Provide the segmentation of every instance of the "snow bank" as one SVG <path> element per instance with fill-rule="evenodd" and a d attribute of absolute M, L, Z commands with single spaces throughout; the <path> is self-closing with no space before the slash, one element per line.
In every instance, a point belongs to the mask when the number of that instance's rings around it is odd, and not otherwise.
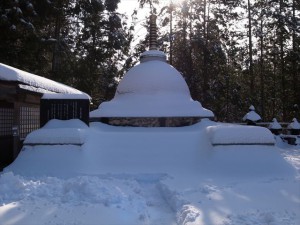
<path fill-rule="evenodd" d="M 79 126 L 73 126 L 73 122 L 60 121 L 54 120 L 41 129 L 30 134 L 25 141 L 25 145 L 32 143 L 33 147 L 25 147 L 15 162 L 5 170 L 25 174 L 34 171 L 38 174 L 59 174 L 68 176 L 68 173 L 80 175 L 90 174 L 97 175 L 105 173 L 134 173 L 138 172 L 144 174 L 168 174 L 178 176 L 175 174 L 198 174 L 198 176 L 213 176 L 221 174 L 228 177 L 261 176 L 275 172 L 282 175 L 292 173 L 291 169 L 281 157 L 274 146 L 242 146 L 212 147 L 210 140 L 219 141 L 213 143 L 228 143 L 237 142 L 234 135 L 238 133 L 238 138 L 245 140 L 244 144 L 249 143 L 248 134 L 253 130 L 249 127 L 235 130 L 235 126 L 223 126 L 210 121 L 204 121 L 189 127 L 170 128 L 116 127 L 98 123 L 92 123 L 89 128 L 78 120 Z M 270 140 L 261 143 L 273 143 L 273 136 L 269 137 L 267 133 L 254 129 L 253 131 Z M 48 144 L 75 144 L 83 144 L 80 148 L 51 146 Z M 43 146 L 35 146 L 43 143 L 49 145 Z M 256 143 L 257 139 L 249 139 Z M 26 167 L 23 162 L 29 163 Z M 58 127 L 67 127 L 63 128 L 53 129 Z M 72 126 L 78 128 L 67 128 Z"/>
<path fill-rule="evenodd" d="M 272 123 L 269 124 L 268 128 L 271 129 L 277 130 L 276 129 L 278 130 L 283 128 L 282 127 L 278 122 L 276 118 L 273 118 Z"/>
<path fill-rule="evenodd" d="M 209 162 L 213 166 L 209 167 L 208 172 L 213 174 L 218 172 L 221 174 L 240 177 L 266 176 L 274 173 L 283 175 L 286 174 L 294 174 L 293 169 L 283 160 L 278 150 L 274 145 L 275 141 L 274 135 L 266 128 L 261 127 L 226 124 L 203 121 L 206 125 L 205 130 L 208 138 L 213 147 Z"/>
<path fill-rule="evenodd" d="M 293 129 L 300 130 L 300 125 L 296 118 L 293 118 L 292 122 L 289 124 L 287 128 L 289 129 Z"/>
<path fill-rule="evenodd" d="M 130 224 L 134 225 L 143 224 L 148 224 L 148 210 L 150 201 L 144 197 L 147 194 L 136 180 L 126 179 L 117 179 L 110 177 L 103 177 L 87 176 L 75 177 L 68 179 L 60 179 L 55 177 L 33 178 L 31 179 L 10 173 L 5 173 L 0 176 L 0 224 L 20 225 L 29 224 L 33 225 L 48 224 L 75 224 L 79 225 L 114 224 Z M 161 217 L 159 222 L 165 222 Z M 153 215 L 150 219 L 154 220 Z"/>
<path fill-rule="evenodd" d="M 249 178 L 258 177 L 270 176 L 275 175 L 280 177 L 284 177 L 289 174 L 293 176 L 295 175 L 295 172 L 291 166 L 287 164 L 285 160 L 283 160 L 281 155 L 276 147 L 266 146 L 246 146 L 216 146 L 213 148 L 212 161 L 214 168 L 211 168 L 209 172 L 213 174 L 218 172 L 221 174 L 227 175 L 234 177 L 245 177 Z"/>
<path fill-rule="evenodd" d="M 220 123 L 215 125 L 206 127 L 206 131 L 213 146 L 214 145 L 256 145 L 275 145 L 275 140 L 273 134 L 267 128 L 254 126 L 244 126 L 238 125 L 222 124 Z"/>
<path fill-rule="evenodd" d="M 173 128 L 116 127 L 98 123 L 92 123 L 89 128 L 79 120 L 66 121 L 52 120 L 41 129 L 53 130 L 66 128 L 73 129 L 83 129 L 87 131 L 85 144 L 80 147 L 73 145 L 53 145 L 25 146 L 14 163 L 7 167 L 0 175 L 0 224 L 20 225 L 29 224 L 74 224 L 78 225 L 119 224 L 141 225 L 158 224 L 211 225 L 245 225 L 249 224 L 298 225 L 300 220 L 299 177 L 295 178 L 295 171 L 279 153 L 275 146 L 241 145 L 212 147 L 207 130 L 208 126 L 228 126 L 206 120 L 192 126 Z M 286 147 L 285 158 L 299 170 L 299 149 L 280 143 Z"/>
<path fill-rule="evenodd" d="M 49 121 L 45 126 L 28 134 L 24 141 L 24 145 L 50 145 L 67 144 L 80 145 L 84 144 L 86 138 L 88 125 L 79 120 L 75 119 L 69 120 L 64 120 L 66 121 L 54 119 Z"/>
<path fill-rule="evenodd" d="M 261 120 L 260 114 L 259 116 L 255 111 L 250 111 L 243 117 L 243 121 L 249 120 L 255 122 Z"/>
<path fill-rule="evenodd" d="M 54 177 L 47 177 L 40 179 L 36 179 L 28 180 L 22 177 L 9 172 L 1 175 L 0 184 L 0 202 L 18 201 L 29 196 L 33 198 L 44 197 L 51 199 L 55 202 L 60 203 L 65 203 L 70 202 L 80 204 L 87 202 L 94 203 L 99 203 L 108 206 L 120 204 L 125 201 L 129 201 L 129 198 L 135 193 L 128 193 L 138 188 L 137 182 L 134 180 L 127 179 L 126 182 L 109 177 L 103 177 L 99 178 L 94 176 L 90 177 L 85 176 L 67 179 L 65 180 Z M 123 189 L 118 188 L 120 185 Z"/>

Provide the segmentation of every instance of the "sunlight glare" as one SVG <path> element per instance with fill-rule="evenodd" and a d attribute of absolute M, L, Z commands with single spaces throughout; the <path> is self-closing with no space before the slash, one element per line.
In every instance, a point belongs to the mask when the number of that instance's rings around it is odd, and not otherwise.
<path fill-rule="evenodd" d="M 183 1 L 188 1 L 186 0 L 164 0 L 161 2 L 168 3 L 179 4 L 185 2 Z"/>

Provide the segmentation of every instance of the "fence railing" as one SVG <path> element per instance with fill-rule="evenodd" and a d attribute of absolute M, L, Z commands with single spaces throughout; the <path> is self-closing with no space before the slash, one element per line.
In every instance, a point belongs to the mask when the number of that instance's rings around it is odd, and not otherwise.
<path fill-rule="evenodd" d="M 278 122 L 281 126 L 282 127 L 281 132 L 283 134 L 289 134 L 288 124 L 289 126 L 290 122 Z M 269 128 L 269 125 L 273 122 L 258 122 L 257 121 L 256 126 L 259 126 Z M 232 123 L 234 124 L 243 125 L 247 125 L 247 123 L 243 122 L 241 123 Z"/>

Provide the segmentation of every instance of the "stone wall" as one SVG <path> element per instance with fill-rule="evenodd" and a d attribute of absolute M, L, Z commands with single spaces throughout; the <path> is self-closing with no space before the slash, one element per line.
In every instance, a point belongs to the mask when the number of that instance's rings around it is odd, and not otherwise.
<path fill-rule="evenodd" d="M 118 126 L 125 126 L 144 127 L 176 127 L 187 126 L 192 125 L 198 122 L 200 122 L 201 118 L 199 117 L 112 117 L 108 118 L 101 118 L 101 122 L 111 125 Z"/>

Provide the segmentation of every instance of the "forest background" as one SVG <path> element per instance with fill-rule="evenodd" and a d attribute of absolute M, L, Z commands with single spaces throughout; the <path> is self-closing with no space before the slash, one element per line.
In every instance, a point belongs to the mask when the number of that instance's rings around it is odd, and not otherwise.
<path fill-rule="evenodd" d="M 168 0 L 138 0 L 141 8 L 134 10 L 129 16 L 118 12 L 119 0 L 0 0 L 0 62 L 45 77 L 70 85 L 91 95 L 93 99 L 94 107 L 112 98 L 118 83 L 127 70 L 140 61 L 138 55 L 148 48 L 148 35 L 137 38 L 138 26 L 148 27 L 148 14 L 141 18 L 137 17 L 139 9 L 146 8 L 157 15 L 159 28 L 158 37 L 159 48 L 166 52 L 170 64 L 180 71 L 188 84 L 193 98 L 201 102 L 203 106 L 213 111 L 219 121 L 240 122 L 250 105 L 254 105 L 264 121 L 270 121 L 274 116 L 280 121 L 289 121 L 294 117 L 299 118 L 300 90 L 300 2 L 296 0 Z"/>

